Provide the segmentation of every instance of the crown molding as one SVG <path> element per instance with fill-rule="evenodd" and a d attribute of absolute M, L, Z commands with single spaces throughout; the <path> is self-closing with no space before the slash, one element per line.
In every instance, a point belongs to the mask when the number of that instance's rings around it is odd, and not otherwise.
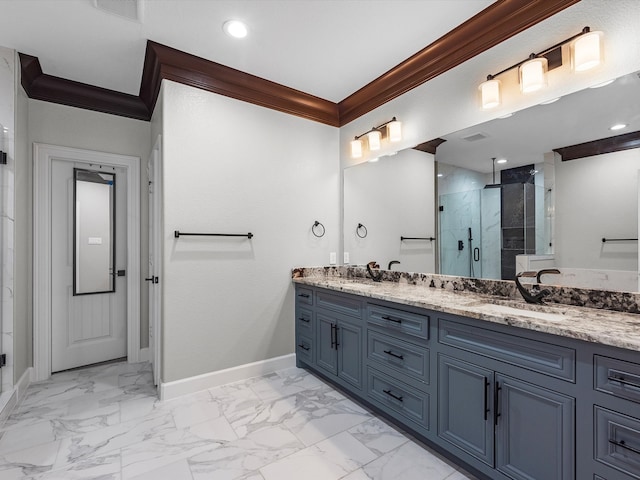
<path fill-rule="evenodd" d="M 150 120 L 151 114 L 140 97 L 45 74 L 42 71 L 38 58 L 32 56 L 19 53 L 22 74 L 21 83 L 29 98 L 81 108 L 146 121 Z"/>
<path fill-rule="evenodd" d="M 637 131 L 628 133 L 574 145 L 555 149 L 552 150 L 561 155 L 563 161 L 568 161 L 601 154 L 610 153 L 631 149 L 640 148 L 640 131 Z"/>
<path fill-rule="evenodd" d="M 344 125 L 466 61 L 576 3 L 581 0 L 499 0 L 484 10 L 348 97 L 339 102 L 340 124 Z"/>
<path fill-rule="evenodd" d="M 162 80 L 166 79 L 332 126 L 341 127 L 380 106 L 568 7 L 581 0 L 499 0 L 456 28 L 337 104 L 309 94 L 172 48 L 149 40 L 147 43 L 139 96 L 126 94 L 42 73 L 38 58 L 20 53 L 23 86 L 27 94 L 31 98 L 148 121 L 156 104 Z"/>

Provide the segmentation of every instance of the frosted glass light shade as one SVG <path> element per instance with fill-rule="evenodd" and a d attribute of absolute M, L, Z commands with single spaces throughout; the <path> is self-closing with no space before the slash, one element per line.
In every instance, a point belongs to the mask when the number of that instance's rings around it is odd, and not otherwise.
<path fill-rule="evenodd" d="M 367 134 L 368 142 L 370 151 L 375 151 L 380 149 L 381 147 L 381 132 L 377 130 L 373 130 Z"/>
<path fill-rule="evenodd" d="M 400 121 L 394 120 L 387 124 L 387 129 L 388 137 L 390 142 L 397 142 L 402 140 L 402 125 Z"/>
<path fill-rule="evenodd" d="M 482 108 L 486 110 L 493 108 L 501 104 L 500 87 L 500 81 L 496 79 L 492 79 L 484 82 L 479 86 L 481 93 L 481 100 Z"/>
<path fill-rule="evenodd" d="M 543 57 L 534 58 L 522 64 L 519 70 L 521 91 L 524 93 L 530 93 L 539 90 L 547 85 L 546 73 L 547 69 L 547 59 Z"/>
<path fill-rule="evenodd" d="M 577 38 L 572 44 L 572 54 L 573 69 L 578 72 L 588 70 L 595 67 L 601 63 L 603 55 L 602 54 L 602 32 L 598 31 L 587 33 Z"/>
<path fill-rule="evenodd" d="M 358 139 L 354 139 L 354 140 L 350 142 L 351 150 L 351 157 L 354 158 L 361 158 L 362 156 L 362 141 Z"/>

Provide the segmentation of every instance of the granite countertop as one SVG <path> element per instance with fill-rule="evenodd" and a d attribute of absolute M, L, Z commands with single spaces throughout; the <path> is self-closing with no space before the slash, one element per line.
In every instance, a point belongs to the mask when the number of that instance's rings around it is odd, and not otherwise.
<path fill-rule="evenodd" d="M 497 324 L 506 325 L 632 350 L 640 351 L 640 315 L 601 309 L 566 305 L 530 305 L 521 300 L 467 292 L 454 291 L 442 288 L 432 288 L 428 286 L 386 281 L 376 282 L 362 278 L 354 279 L 326 276 L 303 276 L 292 280 L 298 284 L 314 286 L 362 296 L 368 298 L 388 301 L 483 320 Z"/>

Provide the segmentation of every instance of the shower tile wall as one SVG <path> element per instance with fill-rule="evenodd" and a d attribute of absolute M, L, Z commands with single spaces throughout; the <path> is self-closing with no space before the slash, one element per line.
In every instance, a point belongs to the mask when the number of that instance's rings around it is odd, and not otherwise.
<path fill-rule="evenodd" d="M 481 189 L 481 232 L 482 236 L 481 247 L 481 260 L 482 277 L 490 279 L 501 279 L 501 265 L 500 261 L 501 255 L 501 189 L 497 188 Z"/>

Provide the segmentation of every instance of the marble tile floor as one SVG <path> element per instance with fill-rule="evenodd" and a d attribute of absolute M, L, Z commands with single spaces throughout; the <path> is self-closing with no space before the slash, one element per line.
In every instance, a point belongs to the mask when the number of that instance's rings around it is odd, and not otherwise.
<path fill-rule="evenodd" d="M 30 385 L 23 401 L 0 428 L 0 479 L 57 480 L 95 479 L 104 480 L 229 480 L 233 479 L 256 480 L 371 480 L 466 480 L 473 478 L 388 425 L 306 371 L 294 368 L 214 388 L 162 403 L 156 397 L 149 364 L 117 363 L 55 374 L 51 380 Z"/>

